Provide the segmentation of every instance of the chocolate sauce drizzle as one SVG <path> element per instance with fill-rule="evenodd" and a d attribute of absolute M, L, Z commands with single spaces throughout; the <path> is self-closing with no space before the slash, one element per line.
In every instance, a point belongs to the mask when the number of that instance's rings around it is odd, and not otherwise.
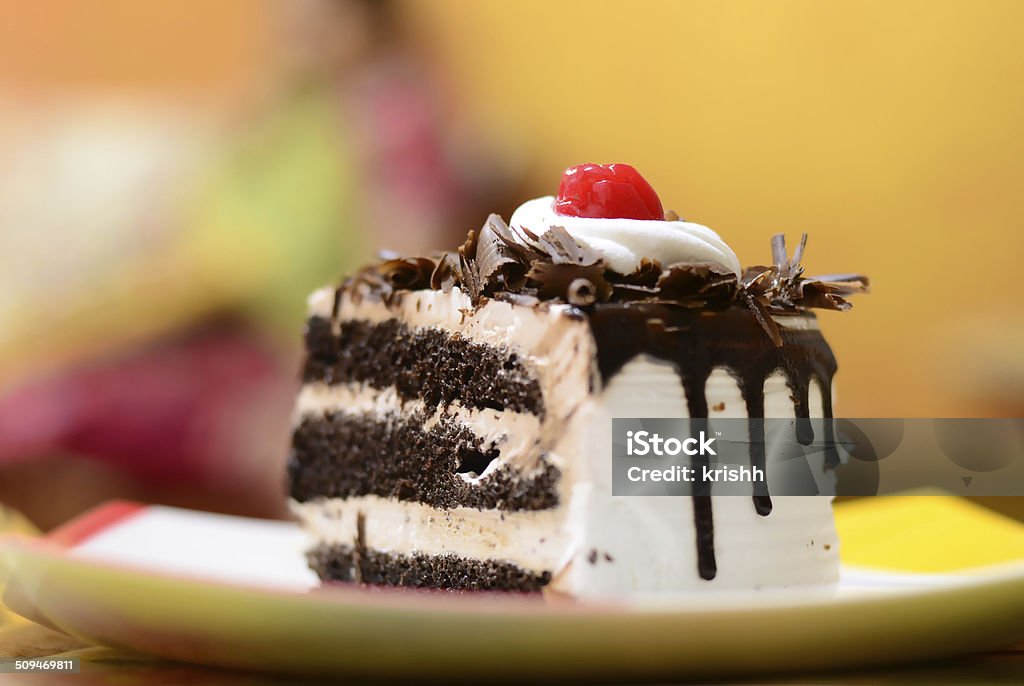
<path fill-rule="evenodd" d="M 586 312 L 597 343 L 599 371 L 605 384 L 628 362 L 638 355 L 645 354 L 672 363 L 686 392 L 688 416 L 695 421 L 692 431 L 699 431 L 708 416 L 708 404 L 705 390 L 708 378 L 715 368 L 725 368 L 737 381 L 750 418 L 764 418 L 764 383 L 773 373 L 782 372 L 792 395 L 798 420 L 809 417 L 809 389 L 814 380 L 820 385 L 825 416 L 831 418 L 831 384 L 836 368 L 835 357 L 819 331 L 779 327 L 782 345 L 777 347 L 767 339 L 760 325 L 748 310 L 739 307 L 716 312 L 689 309 L 670 304 L 627 303 L 599 305 Z M 703 579 L 714 578 L 716 571 L 710 484 L 698 484 L 693 497 L 699 572 Z M 750 425 L 750 463 L 765 468 L 764 422 L 752 421 Z M 772 502 L 765 483 L 755 483 L 752 494 L 753 504 L 758 515 L 767 516 L 772 512 Z M 798 438 L 805 444 L 814 439 L 809 422 L 798 422 Z M 701 471 L 704 465 L 695 456 L 693 465 Z"/>
<path fill-rule="evenodd" d="M 644 353 L 673 364 L 682 382 L 691 419 L 706 424 L 708 413 L 705 385 L 714 368 L 724 368 L 736 379 L 750 419 L 764 418 L 764 383 L 773 373 L 782 372 L 791 391 L 797 419 L 798 440 L 806 444 L 814 440 L 809 418 L 809 387 L 814 380 L 820 385 L 824 417 L 832 418 L 831 385 L 837 362 L 818 330 L 786 327 L 787 316 L 803 315 L 811 308 L 845 311 L 852 307 L 845 297 L 869 290 L 868 278 L 852 274 L 804 277 L 800 263 L 808 236 L 804 234 L 792 257 L 788 257 L 783 235 L 772 237 L 773 265 L 748 267 L 740 278 L 716 264 L 662 264 L 646 258 L 632 274 L 620 274 L 605 267 L 600 254 L 556 226 L 538 235 L 522 227 L 511 228 L 495 214 L 481 228 L 471 232 L 460 250 L 428 257 L 390 259 L 362 270 L 343 285 L 387 300 L 401 290 L 462 288 L 476 307 L 490 298 L 537 306 L 547 303 L 568 303 L 589 320 L 597 345 L 598 367 L 604 384 L 634 357 Z M 710 484 L 700 484 L 693 497 L 699 575 L 708 581 L 716 576 L 714 529 Z M 765 468 L 764 422 L 752 421 L 749 458 L 752 466 Z M 773 506 L 766 484 L 757 483 L 752 492 L 753 507 L 760 516 L 769 516 Z M 834 448 L 826 457 L 826 464 L 838 464 Z M 826 422 L 826 440 L 832 439 L 830 424 Z"/>

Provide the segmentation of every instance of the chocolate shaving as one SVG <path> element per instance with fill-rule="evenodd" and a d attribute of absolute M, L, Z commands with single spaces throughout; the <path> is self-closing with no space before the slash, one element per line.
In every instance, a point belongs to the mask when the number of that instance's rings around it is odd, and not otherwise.
<path fill-rule="evenodd" d="M 658 303 L 687 308 L 718 310 L 733 307 L 746 308 L 777 346 L 782 344 L 780 328 L 772 316 L 796 314 L 811 309 L 850 310 L 849 296 L 868 292 L 869 280 L 853 273 L 804 278 L 801 263 L 808 237 L 804 233 L 792 256 L 788 256 L 784 235 L 778 234 L 771 239 L 772 266 L 749 266 L 740 278 L 716 264 L 673 264 L 663 267 L 658 261 L 645 258 L 634 272 L 622 275 L 607 268 L 597 251 L 577 240 L 562 227 L 553 226 L 539 236 L 525 227 L 510 227 L 497 215 L 491 215 L 481 228 L 472 230 L 456 252 L 441 253 L 430 257 L 389 257 L 361 271 L 347 283 L 359 282 L 386 299 L 398 291 L 430 288 L 447 291 L 457 286 L 467 294 L 475 307 L 489 297 L 531 306 L 543 301 L 568 303 L 583 309 L 605 301 Z"/>
<path fill-rule="evenodd" d="M 503 220 L 493 213 L 478 234 L 474 261 L 477 268 L 482 289 L 489 294 L 499 290 L 514 291 L 524 286 L 526 267 L 522 261 L 522 251 L 514 248 L 501 234 L 511 237 Z"/>
<path fill-rule="evenodd" d="M 802 308 L 817 308 L 844 311 L 851 309 L 852 305 L 843 296 L 869 292 L 869 281 L 866 277 L 857 275 L 814 276 L 799 283 L 800 297 L 795 299 Z"/>
<path fill-rule="evenodd" d="M 784 234 L 777 234 L 772 237 L 770 242 L 771 246 L 771 251 L 774 265 L 781 270 L 788 260 L 785 244 L 785 238 Z"/>
<path fill-rule="evenodd" d="M 645 257 L 641 259 L 641 263 L 639 267 L 631 273 L 626 275 L 614 275 L 612 278 L 616 284 L 625 284 L 631 286 L 639 286 L 655 290 L 662 273 L 662 268 L 660 262 Z"/>
<path fill-rule="evenodd" d="M 524 226 L 520 226 L 518 227 L 510 227 L 510 231 L 522 237 L 524 244 L 528 244 L 536 247 L 539 243 L 539 236 Z"/>
<path fill-rule="evenodd" d="M 527 276 L 528 280 L 537 288 L 538 295 L 543 299 L 556 299 L 578 305 L 591 304 L 597 301 L 606 301 L 612 293 L 612 288 L 604 277 L 604 267 L 600 264 L 585 266 L 573 264 L 559 264 L 536 261 Z M 578 292 L 582 284 L 577 284 L 577 291 L 574 297 L 578 300 L 593 298 L 589 303 L 575 302 L 569 297 L 573 295 L 572 288 L 573 284 L 580 281 L 586 281 L 589 285 L 583 290 L 589 295 L 582 295 Z"/>
<path fill-rule="evenodd" d="M 759 266 L 752 266 L 745 269 L 740 279 L 740 286 L 741 290 L 752 290 L 761 293 L 767 292 L 771 288 L 771 284 L 773 279 L 773 267 Z"/>
<path fill-rule="evenodd" d="M 542 257 L 544 253 L 537 245 L 538 239 L 533 233 L 522 228 L 518 235 L 505 223 L 499 215 L 493 214 L 488 219 L 488 225 L 503 242 L 510 253 L 520 262 L 527 264 L 538 258 Z"/>
<path fill-rule="evenodd" d="M 430 287 L 435 290 L 440 290 L 447 292 L 461 280 L 459 265 L 452 253 L 444 253 L 439 258 L 431 275 L 430 283 Z"/>
<path fill-rule="evenodd" d="M 577 278 L 570 283 L 567 292 L 566 298 L 570 304 L 578 306 L 587 306 L 593 304 L 597 299 L 597 288 L 594 283 L 585 278 Z"/>
<path fill-rule="evenodd" d="M 563 227 L 553 226 L 542 235 L 539 240 L 539 247 L 545 250 L 554 264 L 573 264 L 581 266 L 590 266 L 598 264 L 601 260 L 600 254 L 588 246 L 577 242 Z"/>
<path fill-rule="evenodd" d="M 467 235 L 467 237 L 463 244 L 459 247 L 457 251 L 460 257 L 474 259 L 476 255 L 478 240 L 481 229 L 471 229 Z"/>
<path fill-rule="evenodd" d="M 771 339 L 776 347 L 781 347 L 783 343 L 781 332 L 778 325 L 771 316 L 763 302 L 751 293 L 746 292 L 741 294 L 741 298 L 751 311 L 758 323 L 765 331 Z"/>
<path fill-rule="evenodd" d="M 432 274 L 435 269 L 435 264 L 433 260 L 423 257 L 390 259 L 378 265 L 377 272 L 381 278 L 387 281 L 393 290 L 420 290 L 430 287 Z"/>
<path fill-rule="evenodd" d="M 460 284 L 464 290 L 474 303 L 477 303 L 482 294 L 482 282 L 476 258 L 480 229 L 471 229 L 465 242 L 458 249 Z"/>
<path fill-rule="evenodd" d="M 660 297 L 664 299 L 689 300 L 700 300 L 706 303 L 716 302 L 725 305 L 735 297 L 737 282 L 736 275 L 714 264 L 675 264 L 668 267 L 658 280 L 657 285 L 660 290 Z"/>
<path fill-rule="evenodd" d="M 741 280 L 740 292 L 753 295 L 767 311 L 776 314 L 793 314 L 813 308 L 844 311 L 853 307 L 844 296 L 868 292 L 869 280 L 862 275 L 849 274 L 804 278 L 800 264 L 805 248 L 808 235 L 804 233 L 792 257 L 787 257 L 784 237 L 780 234 L 772 237 L 772 253 L 774 265 L 770 267 L 748 267 Z"/>
<path fill-rule="evenodd" d="M 798 266 L 802 260 L 808 237 L 808 233 L 803 233 L 801 236 L 801 240 L 794 252 L 794 254 L 789 263 L 791 270 L 799 269 L 800 273 L 803 269 Z"/>
<path fill-rule="evenodd" d="M 461 285 L 468 295 L 473 303 L 476 304 L 483 294 L 483 283 L 478 270 L 476 261 L 472 258 L 468 258 L 460 254 L 460 263 Z"/>
<path fill-rule="evenodd" d="M 624 275 L 609 271 L 606 274 L 606 278 L 613 288 L 612 299 L 620 301 L 630 301 L 649 300 L 658 296 L 661 291 L 657 283 L 662 275 L 662 268 L 660 262 L 647 258 L 642 258 L 640 266 L 632 272 Z"/>

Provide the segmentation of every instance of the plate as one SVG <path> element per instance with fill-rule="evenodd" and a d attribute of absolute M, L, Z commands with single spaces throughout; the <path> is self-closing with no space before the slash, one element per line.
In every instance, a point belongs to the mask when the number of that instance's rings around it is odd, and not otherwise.
<path fill-rule="evenodd" d="M 0 539 L 0 559 L 7 578 L 3 601 L 12 610 L 32 620 L 93 643 L 176 660 L 233 668 L 352 676 L 480 679 L 547 677 L 654 678 L 715 676 L 864 666 L 927 659 L 999 647 L 1024 638 L 1024 563 L 999 564 L 959 574 L 906 574 L 844 568 L 838 591 L 791 590 L 646 597 L 599 604 L 517 595 L 329 587 L 320 589 L 301 556 L 308 542 L 296 525 L 115 501 L 92 511 L 42 539 L 11 537 Z"/>

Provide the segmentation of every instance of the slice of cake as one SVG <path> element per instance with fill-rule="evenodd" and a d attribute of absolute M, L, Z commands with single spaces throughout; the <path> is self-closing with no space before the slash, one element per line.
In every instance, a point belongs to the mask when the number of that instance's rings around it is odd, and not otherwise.
<path fill-rule="evenodd" d="M 760 487 L 748 498 L 703 491 L 691 498 L 612 495 L 612 417 L 831 417 L 835 362 L 809 308 L 849 309 L 844 296 L 867 289 L 863 277 L 804 278 L 799 263 L 804 241 L 790 259 L 780 236 L 772 241 L 773 266 L 742 269 L 733 251 L 711 230 L 664 212 L 652 188 L 628 165 L 585 165 L 567 170 L 558 195 L 526 202 L 507 225 L 495 214 L 454 253 L 382 261 L 310 298 L 304 385 L 297 402 L 289 476 L 291 507 L 317 542 L 309 561 L 323 580 L 457 589 L 554 590 L 580 596 L 663 590 L 782 587 L 833 583 L 838 576 L 838 550 L 829 497 L 773 497 Z M 751 448 L 751 464 L 765 463 L 763 449 Z"/>

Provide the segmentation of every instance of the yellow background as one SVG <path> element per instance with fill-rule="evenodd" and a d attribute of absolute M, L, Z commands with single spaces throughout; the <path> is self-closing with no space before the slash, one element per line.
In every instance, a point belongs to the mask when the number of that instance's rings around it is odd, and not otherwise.
<path fill-rule="evenodd" d="M 979 369 L 1014 392 L 1023 377 L 1021 279 L 1024 161 L 1024 2 L 586 2 L 442 0 L 403 5 L 404 16 L 450 75 L 455 99 L 496 145 L 531 169 L 533 191 L 553 190 L 562 167 L 585 161 L 631 161 L 652 181 L 668 207 L 718 230 L 746 263 L 766 261 L 772 232 L 811 233 L 806 262 L 808 272 L 865 271 L 875 288 L 849 315 L 824 314 L 822 324 L 840 359 L 839 412 L 848 416 L 953 416 L 991 413 L 969 381 Z M 273 4 L 241 1 L 155 3 L 54 1 L 44 10 L 0 0 L 0 78 L 7 89 L 108 87 L 207 100 L 229 97 L 265 74 Z"/>
<path fill-rule="evenodd" d="M 668 207 L 716 229 L 748 264 L 768 260 L 768 238 L 773 232 L 810 233 L 806 263 L 809 273 L 863 271 L 873 278 L 874 294 L 857 300 L 852 314 L 823 314 L 823 326 L 839 360 L 839 412 L 848 416 L 952 416 L 984 413 L 969 393 L 955 387 L 974 355 L 989 355 L 990 337 L 1019 339 L 1024 309 L 1020 296 L 1024 250 L 1024 2 L 461 2 L 431 3 L 427 18 L 444 40 L 438 43 L 476 112 L 513 140 L 524 136 L 553 189 L 560 168 L 583 161 L 631 161 L 649 178 Z M 1024 359 L 1024 347 L 997 354 Z M 975 309 L 990 330 L 976 330 Z"/>

